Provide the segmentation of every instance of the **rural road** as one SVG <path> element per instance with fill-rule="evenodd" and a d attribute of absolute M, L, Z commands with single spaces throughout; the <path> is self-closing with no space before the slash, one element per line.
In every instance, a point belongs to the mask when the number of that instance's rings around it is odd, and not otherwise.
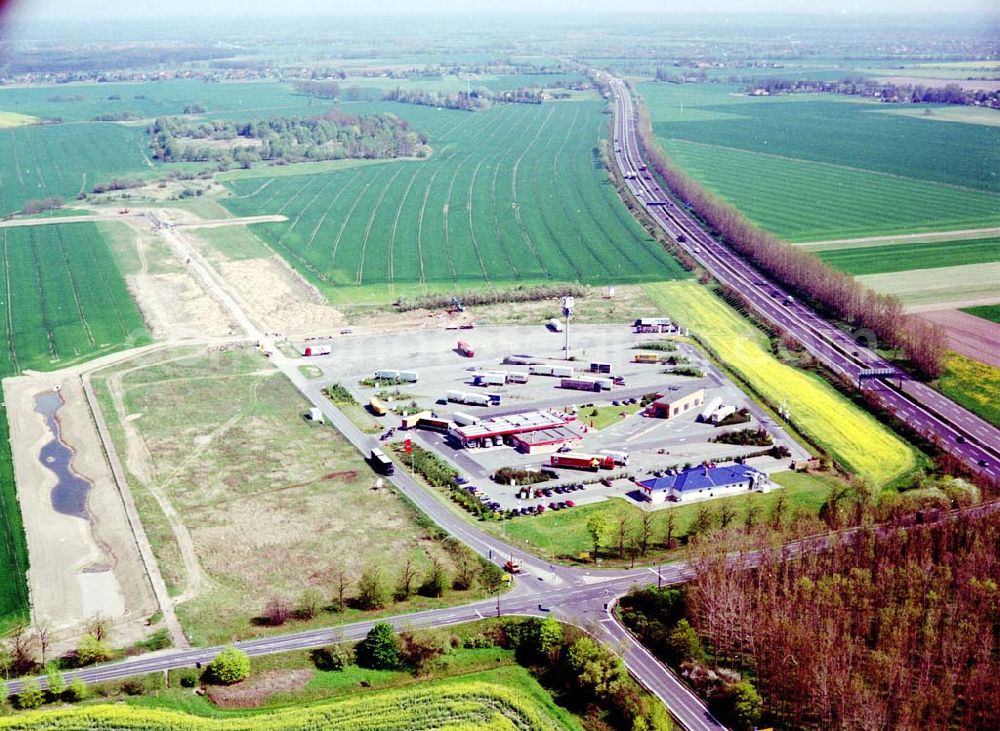
<path fill-rule="evenodd" d="M 831 371 L 856 383 L 860 373 L 874 368 L 895 374 L 899 372 L 874 351 L 857 343 L 853 337 L 800 303 L 785 304 L 788 292 L 756 269 L 742 257 L 709 235 L 682 206 L 677 203 L 652 174 L 647 173 L 636 131 L 637 121 L 632 98 L 624 81 L 603 73 L 615 96 L 615 161 L 630 190 L 646 211 L 681 247 L 719 281 L 739 292 L 763 318 L 790 334 Z M 866 390 L 875 394 L 883 406 L 917 432 L 953 454 L 972 470 L 1000 483 L 1000 430 L 960 406 L 926 384 L 904 377 L 898 387 L 885 377 L 869 379 Z"/>
<path fill-rule="evenodd" d="M 96 213 L 92 215 L 57 216 L 42 218 L 18 218 L 0 221 L 0 228 L 20 227 L 77 223 L 90 223 L 100 221 L 119 221 L 131 217 L 142 217 L 146 215 L 144 210 L 135 209 L 128 213 Z M 174 228 L 211 228 L 272 222 L 281 222 L 289 220 L 285 215 L 267 215 L 214 219 L 192 222 L 180 222 L 169 225 Z"/>

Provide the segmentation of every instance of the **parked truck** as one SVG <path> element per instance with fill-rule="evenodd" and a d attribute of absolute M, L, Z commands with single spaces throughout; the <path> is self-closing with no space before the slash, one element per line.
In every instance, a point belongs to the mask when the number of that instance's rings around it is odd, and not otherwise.
<path fill-rule="evenodd" d="M 611 457 L 613 459 L 614 463 L 623 466 L 627 466 L 629 463 L 629 453 L 624 451 L 614 450 L 606 450 L 600 450 L 600 455 Z"/>
<path fill-rule="evenodd" d="M 332 351 L 330 345 L 306 345 L 303 351 L 303 355 L 307 357 L 330 355 Z"/>
<path fill-rule="evenodd" d="M 588 470 L 596 472 L 599 469 L 613 469 L 615 464 L 613 457 L 606 455 L 597 455 L 569 452 L 568 453 L 554 454 L 550 456 L 550 466 L 571 468 Z"/>
<path fill-rule="evenodd" d="M 633 362 L 645 364 L 656 364 L 660 362 L 660 355 L 653 353 L 638 353 L 633 356 Z"/>
<path fill-rule="evenodd" d="M 448 401 L 458 403 L 481 406 L 488 406 L 492 403 L 491 394 L 484 394 L 470 393 L 458 391 L 448 391 L 446 395 Z"/>
<path fill-rule="evenodd" d="M 371 449 L 370 460 L 372 468 L 377 472 L 389 476 L 394 475 L 394 464 L 385 454 L 381 449 Z"/>
<path fill-rule="evenodd" d="M 453 414 L 453 419 L 456 424 L 460 426 L 469 426 L 478 423 L 479 419 L 476 417 L 464 412 L 456 411 Z"/>
<path fill-rule="evenodd" d="M 395 381 L 400 379 L 400 370 L 382 369 L 374 372 L 373 380 L 382 380 Z"/>
<path fill-rule="evenodd" d="M 602 391 L 602 385 L 597 379 L 585 378 L 563 378 L 560 383 L 560 387 L 566 389 L 571 389 L 598 392 Z"/>
<path fill-rule="evenodd" d="M 386 414 L 388 410 L 388 408 L 385 403 L 378 398 L 373 396 L 369 402 L 369 408 L 372 413 L 378 416 L 382 416 Z"/>
<path fill-rule="evenodd" d="M 418 373 L 414 371 L 398 371 L 398 380 L 402 382 L 409 383 L 416 383 L 418 380 Z"/>
<path fill-rule="evenodd" d="M 481 373 L 473 374 L 472 379 L 472 385 L 481 386 L 501 386 L 506 384 L 508 375 L 506 372 L 485 372 Z"/>
<path fill-rule="evenodd" d="M 603 373 L 610 374 L 612 371 L 612 364 L 608 362 L 592 362 L 590 364 L 589 371 L 596 373 Z"/>
<path fill-rule="evenodd" d="M 558 377 L 563 378 L 572 378 L 574 374 L 574 367 L 569 366 L 542 364 L 529 365 L 529 373 L 533 375 L 541 375 Z"/>
<path fill-rule="evenodd" d="M 550 331 L 558 333 L 563 331 L 563 325 L 557 318 L 553 318 L 547 321 L 547 326 Z"/>
<path fill-rule="evenodd" d="M 509 383 L 523 384 L 528 382 L 529 378 L 528 372 L 524 371 L 511 371 L 507 373 L 507 379 Z"/>
<path fill-rule="evenodd" d="M 457 350 L 460 355 L 470 358 L 474 357 L 475 353 L 473 348 L 465 341 L 459 340 L 457 343 Z"/>

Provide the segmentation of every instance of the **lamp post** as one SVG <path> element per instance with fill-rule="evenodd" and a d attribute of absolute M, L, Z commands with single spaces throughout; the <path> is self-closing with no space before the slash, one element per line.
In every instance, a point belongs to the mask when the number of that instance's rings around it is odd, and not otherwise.
<path fill-rule="evenodd" d="M 572 296 L 566 296 L 562 298 L 562 309 L 565 320 L 565 326 L 564 330 L 565 336 L 565 343 L 564 347 L 565 353 L 565 359 L 569 361 L 569 321 L 575 307 L 575 298 Z"/>

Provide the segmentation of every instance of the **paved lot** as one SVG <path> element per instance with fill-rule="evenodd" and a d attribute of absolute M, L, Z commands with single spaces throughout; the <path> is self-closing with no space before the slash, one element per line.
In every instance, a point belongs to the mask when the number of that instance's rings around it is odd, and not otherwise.
<path fill-rule="evenodd" d="M 379 334 L 350 334 L 309 343 L 331 345 L 331 355 L 300 359 L 323 370 L 322 383 L 340 382 L 364 405 L 378 390 L 398 394 L 394 404 L 412 411 L 411 403 L 449 419 L 458 411 L 482 418 L 545 408 L 558 410 L 575 409 L 580 423 L 589 426 L 591 408 L 611 406 L 613 400 L 621 401 L 696 383 L 706 389 L 706 402 L 718 396 L 724 403 L 751 410 L 752 421 L 734 428 L 763 427 L 791 450 L 793 460 L 808 456 L 735 385 L 714 368 L 694 347 L 680 342 L 674 355 L 683 357 L 706 374 L 703 379 L 667 374 L 666 366 L 631 362 L 643 343 L 662 342 L 663 336 L 634 334 L 628 324 L 572 326 L 570 363 L 563 359 L 563 335 L 539 326 L 492 326 L 466 330 L 421 331 L 413 337 Z M 579 505 L 603 500 L 612 495 L 636 499 L 635 486 L 625 475 L 641 478 L 666 467 L 729 459 L 756 449 L 708 442 L 724 429 L 697 421 L 698 409 L 671 420 L 648 418 L 641 413 L 629 414 L 604 429 L 589 429 L 577 450 L 598 453 L 602 448 L 629 452 L 630 465 L 599 473 L 560 468 L 559 478 L 538 484 L 542 488 L 582 482 L 586 487 L 563 495 L 555 494 L 535 499 L 518 499 L 516 487 L 496 484 L 490 478 L 498 468 L 506 466 L 539 469 L 549 464 L 548 454 L 524 455 L 509 446 L 459 450 L 442 434 L 418 430 L 406 432 L 417 443 L 438 453 L 505 510 L 568 499 Z M 490 370 L 527 371 L 528 365 L 503 365 L 503 357 L 518 353 L 551 362 L 586 370 L 592 360 L 612 363 L 612 375 L 624 377 L 625 385 L 598 394 L 560 388 L 560 378 L 531 375 L 528 383 L 486 388 L 471 385 L 472 373 Z M 381 389 L 362 386 L 359 382 L 381 369 L 412 370 L 419 373 L 419 382 Z M 500 406 L 487 407 L 437 402 L 450 390 L 501 394 Z M 754 461 L 756 467 L 768 471 L 787 468 L 790 460 L 764 459 Z M 473 358 L 462 357 L 454 348 L 460 338 L 476 350 Z M 380 419 L 387 429 L 401 424 L 398 415 L 390 414 Z M 609 487 L 598 483 L 599 477 L 618 476 Z"/>

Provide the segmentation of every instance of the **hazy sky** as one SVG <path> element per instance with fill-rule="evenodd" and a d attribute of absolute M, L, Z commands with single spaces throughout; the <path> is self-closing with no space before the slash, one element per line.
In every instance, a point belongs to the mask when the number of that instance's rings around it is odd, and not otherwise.
<path fill-rule="evenodd" d="M 606 0 L 415 0 L 267 0 L 0 0 L 6 23 L 34 20 L 69 19 L 73 20 L 144 19 L 163 17 L 247 16 L 268 17 L 278 15 L 350 14 L 365 15 L 378 13 L 457 12 L 466 13 L 470 11 L 575 13 L 584 12 L 620 12 L 624 3 L 610 3 Z M 997 13 L 999 7 L 996 0 L 950 0 L 946 4 L 936 0 L 628 0 L 627 9 L 636 12 L 725 12 L 924 13 Z"/>

